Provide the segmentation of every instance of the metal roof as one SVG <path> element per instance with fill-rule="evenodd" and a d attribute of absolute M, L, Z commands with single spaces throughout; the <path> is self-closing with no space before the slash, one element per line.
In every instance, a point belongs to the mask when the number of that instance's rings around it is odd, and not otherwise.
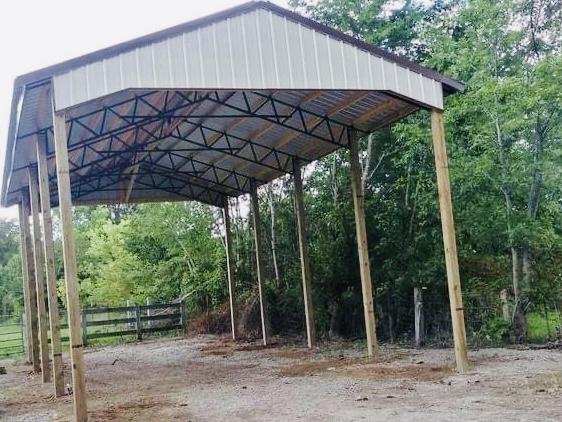
<path fill-rule="evenodd" d="M 263 184 L 293 170 L 294 160 L 306 163 L 320 158 L 341 147 L 348 147 L 351 138 L 387 125 L 421 108 L 443 108 L 443 94 L 461 90 L 463 85 L 442 75 L 267 2 L 250 2 L 234 8 L 19 77 L 15 83 L 2 192 L 2 205 L 7 206 L 20 201 L 20 192 L 27 189 L 26 168 L 36 162 L 34 142 L 47 142 L 53 204 L 57 203 L 55 165 L 52 136 L 52 103 L 66 114 L 73 203 L 137 202 L 192 199 L 214 205 L 222 205 L 226 196 L 236 196 L 250 191 L 250 180 Z"/>

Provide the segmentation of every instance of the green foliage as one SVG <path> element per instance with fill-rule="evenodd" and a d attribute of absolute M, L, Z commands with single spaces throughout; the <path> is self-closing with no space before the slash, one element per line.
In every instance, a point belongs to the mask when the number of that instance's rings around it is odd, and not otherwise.
<path fill-rule="evenodd" d="M 219 303 L 224 297 L 224 251 L 217 233 L 213 233 L 213 216 L 208 207 L 196 204 L 175 204 L 144 205 L 125 215 L 121 215 L 118 221 L 112 220 L 110 210 L 105 207 L 77 210 L 79 255 L 79 269 L 81 281 L 81 298 L 88 306 L 121 304 L 130 299 L 138 303 L 144 302 L 148 298 L 165 301 L 175 299 L 187 294 L 207 299 L 208 294 L 212 303 Z"/>
<path fill-rule="evenodd" d="M 19 253 L 19 231 L 18 226 L 8 221 L 0 220 L 0 315 L 6 315 L 19 312 L 23 303 L 23 297 L 21 277 L 21 263 Z"/>
<path fill-rule="evenodd" d="M 480 338 L 479 343 L 484 344 L 494 345 L 498 345 L 506 343 L 509 339 L 511 331 L 511 327 L 509 323 L 504 320 L 500 318 L 492 318 L 487 320 L 484 327 L 477 333 Z"/>
<path fill-rule="evenodd" d="M 532 312 L 527 315 L 528 327 L 528 338 L 530 342 L 537 343 L 543 343 L 555 339 L 562 335 L 562 316 L 559 312 L 549 311 L 546 315 L 541 312 Z"/>
<path fill-rule="evenodd" d="M 293 6 L 316 19 L 393 52 L 399 53 L 467 83 L 466 92 L 446 98 L 446 133 L 461 275 L 468 328 L 478 343 L 498 344 L 510 337 L 511 324 L 501 319 L 500 291 L 507 290 L 511 306 L 514 301 L 513 267 L 527 274 L 519 281 L 520 301 L 529 309 L 546 302 L 551 313 L 560 306 L 562 291 L 562 58 L 562 11 L 558 0 L 535 2 L 527 0 L 472 1 L 293 0 Z M 439 338 L 451 328 L 434 163 L 428 113 L 421 111 L 362 140 L 361 152 L 365 175 L 367 225 L 372 272 L 375 285 L 379 338 L 394 339 L 411 334 L 413 323 L 413 287 L 423 288 L 427 334 Z M 222 306 L 227 298 L 225 255 L 218 211 L 203 205 L 176 203 L 75 209 L 75 215 L 81 297 L 85 305 L 119 304 L 129 299 L 140 303 L 147 298 L 164 301 L 187 297 L 191 313 Z M 305 170 L 305 203 L 313 281 L 313 295 L 318 331 L 323 335 L 363 337 L 363 316 L 348 154 L 341 149 Z M 274 332 L 303 332 L 304 318 L 291 180 L 286 176 L 260 192 L 266 287 Z M 230 205 L 233 212 L 234 257 L 238 296 L 243 301 L 255 294 L 256 285 L 254 249 L 247 203 L 242 199 Z M 17 254 L 17 231 L 14 225 L 0 226 L 0 295 L 11 295 L 11 303 L 21 303 L 21 279 Z M 545 339 L 547 327 L 556 325 L 533 311 L 528 317 L 529 339 Z M 64 289 L 60 242 L 57 237 L 57 272 L 61 294 Z M 522 263 L 513 258 L 513 251 L 527 251 L 528 259 Z"/>

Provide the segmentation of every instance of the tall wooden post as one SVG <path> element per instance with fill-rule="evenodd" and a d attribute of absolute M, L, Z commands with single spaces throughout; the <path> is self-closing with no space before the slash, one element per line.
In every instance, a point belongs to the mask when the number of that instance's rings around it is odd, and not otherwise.
<path fill-rule="evenodd" d="M 232 260 L 233 255 L 232 246 L 232 241 L 231 222 L 229 212 L 229 205 L 228 198 L 225 198 L 223 210 L 223 216 L 225 228 L 225 244 L 226 254 L 227 274 L 229 294 L 232 336 L 233 340 L 236 340 L 238 336 L 237 329 L 237 310 L 235 296 L 235 283 L 234 268 Z"/>
<path fill-rule="evenodd" d="M 422 289 L 419 287 L 414 287 L 414 321 L 415 343 L 416 348 L 422 347 L 425 342 L 425 337 L 424 319 L 423 310 L 423 298 Z"/>
<path fill-rule="evenodd" d="M 268 325 L 267 306 L 265 302 L 263 284 L 264 282 L 262 256 L 263 258 L 262 240 L 261 227 L 259 211 L 259 207 L 257 189 L 256 183 L 253 179 L 251 182 L 251 210 L 253 221 L 253 227 L 255 244 L 256 264 L 256 270 L 260 302 L 260 308 L 262 328 L 263 344 L 268 345 Z"/>
<path fill-rule="evenodd" d="M 22 244 L 25 250 L 25 260 L 24 277 L 27 278 L 27 283 L 29 287 L 29 303 L 31 334 L 30 344 L 33 369 L 35 372 L 39 373 L 41 369 L 41 359 L 39 343 L 39 329 L 36 287 L 35 272 L 33 250 L 33 244 L 30 231 L 30 225 L 29 218 L 30 210 L 29 197 L 28 193 L 24 193 L 22 203 L 22 214 L 20 217 L 21 227 L 25 241 Z"/>
<path fill-rule="evenodd" d="M 20 233 L 20 248 L 22 271 L 22 283 L 24 299 L 25 328 L 26 334 L 25 338 L 26 346 L 25 350 L 27 361 L 32 364 L 33 361 L 33 345 L 32 322 L 31 304 L 29 278 L 26 245 L 26 232 L 24 225 L 28 225 L 27 216 L 24 209 L 23 201 L 18 204 Z M 36 301 L 36 298 L 32 299 Z"/>
<path fill-rule="evenodd" d="M 69 332 L 70 340 L 70 350 L 72 365 L 73 395 L 75 416 L 77 422 L 87 421 L 87 403 L 85 387 L 85 371 L 83 353 L 83 347 L 80 326 L 80 311 L 75 242 L 73 228 L 73 214 L 71 196 L 67 138 L 64 114 L 53 113 L 54 127 L 54 138 L 56 159 L 59 205 L 61 223 L 67 302 Z"/>
<path fill-rule="evenodd" d="M 310 348 L 316 345 L 316 336 L 313 305 L 312 298 L 311 275 L 308 248 L 308 238 L 306 226 L 303 196 L 303 188 L 300 165 L 297 159 L 293 159 L 295 208 L 296 213 L 300 260 L 301 264 L 302 282 L 303 296 L 304 300 L 308 347 Z"/>
<path fill-rule="evenodd" d="M 53 379 L 55 390 L 55 397 L 62 397 L 65 393 L 60 326 L 60 321 L 57 290 L 57 284 L 55 268 L 55 257 L 54 253 L 52 219 L 50 200 L 49 177 L 48 171 L 46 150 L 47 146 L 47 138 L 44 143 L 36 142 L 39 184 L 42 218 L 44 258 L 45 259 L 46 279 L 51 337 L 51 348 L 53 367 Z"/>
<path fill-rule="evenodd" d="M 371 278 L 365 218 L 365 213 L 364 194 L 362 180 L 362 171 L 359 159 L 359 144 L 357 139 L 352 139 L 350 151 L 352 188 L 354 204 L 356 231 L 362 289 L 364 314 L 367 342 L 368 356 L 372 356 L 378 352 L 378 348 L 374 310 L 372 281 Z"/>
<path fill-rule="evenodd" d="M 434 153 L 437 177 L 438 190 L 445 255 L 452 322 L 457 370 L 462 373 L 466 372 L 469 368 L 468 360 L 462 296 L 460 281 L 453 215 L 445 137 L 442 111 L 434 110 L 431 113 L 431 122 Z"/>
<path fill-rule="evenodd" d="M 44 259 L 41 235 L 41 228 L 39 216 L 39 197 L 38 186 L 37 169 L 32 167 L 28 167 L 29 192 L 31 208 L 33 236 L 33 246 L 35 269 L 35 273 L 39 330 L 39 340 L 41 360 L 41 364 L 42 380 L 44 383 L 50 381 L 50 367 L 49 356 L 48 333 L 49 320 L 46 309 L 45 296 L 45 289 L 46 285 L 44 263 Z"/>

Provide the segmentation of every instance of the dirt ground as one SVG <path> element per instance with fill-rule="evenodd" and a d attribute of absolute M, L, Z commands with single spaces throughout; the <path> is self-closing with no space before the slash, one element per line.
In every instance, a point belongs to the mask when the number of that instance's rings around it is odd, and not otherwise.
<path fill-rule="evenodd" d="M 562 420 L 562 352 L 547 350 L 486 349 L 469 353 L 475 368 L 467 375 L 458 375 L 453 370 L 453 354 L 451 350 L 413 350 L 383 347 L 379 359 L 362 358 L 362 351 L 349 344 L 328 343 L 310 352 L 303 345 L 278 344 L 265 348 L 249 343 L 237 343 L 215 336 L 198 336 L 186 339 L 162 339 L 87 350 L 86 357 L 90 420 L 95 421 L 292 421 L 448 421 L 452 420 L 473 421 L 558 421 Z M 54 399 L 50 384 L 41 384 L 40 376 L 30 373 L 30 367 L 17 362 L 3 361 L 0 366 L 6 366 L 7 375 L 0 375 L 0 421 L 66 421 L 72 419 L 72 397 Z"/>

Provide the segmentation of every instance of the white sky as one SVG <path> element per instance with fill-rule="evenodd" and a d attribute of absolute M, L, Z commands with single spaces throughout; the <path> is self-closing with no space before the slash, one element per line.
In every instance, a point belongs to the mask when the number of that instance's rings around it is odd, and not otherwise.
<path fill-rule="evenodd" d="M 13 81 L 19 75 L 137 37 L 228 8 L 245 2 L 245 0 L 50 0 L 0 0 L 0 178 L 3 173 L 3 169 L 12 92 Z M 17 219 L 17 208 L 0 208 L 0 218 Z M 287 0 L 271 0 L 272 2 L 286 7 Z"/>

